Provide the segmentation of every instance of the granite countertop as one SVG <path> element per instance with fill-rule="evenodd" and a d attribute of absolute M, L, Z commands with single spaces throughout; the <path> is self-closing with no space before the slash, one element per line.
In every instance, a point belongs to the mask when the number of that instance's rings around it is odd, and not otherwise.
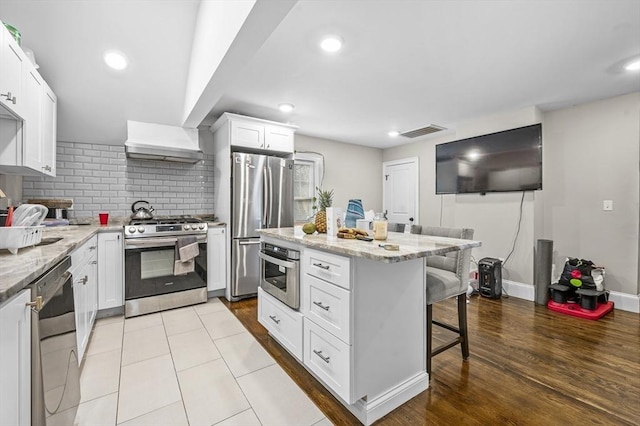
<path fill-rule="evenodd" d="M 12 254 L 7 250 L 0 250 L 0 303 L 17 293 L 68 255 L 98 232 L 122 232 L 122 224 L 110 224 L 105 226 L 95 225 L 82 225 L 62 226 L 45 228 L 42 239 L 61 237 L 63 239 L 53 244 L 30 247 L 26 247 L 19 249 L 17 254 Z"/>
<path fill-rule="evenodd" d="M 341 239 L 323 234 L 317 234 L 307 235 L 293 228 L 276 228 L 259 230 L 260 236 L 278 239 L 302 245 L 306 247 L 329 251 L 334 253 L 380 261 L 388 263 L 392 263 L 420 258 L 452 251 L 481 246 L 481 242 L 477 241 L 413 234 L 390 232 L 386 241 L 379 241 L 375 240 L 370 242 L 353 239 Z M 387 251 L 378 244 L 399 244 L 399 251 Z"/>
<path fill-rule="evenodd" d="M 108 225 L 102 226 L 97 224 L 95 219 L 87 220 L 88 225 L 77 225 L 46 227 L 42 239 L 62 237 L 62 240 L 52 244 L 32 247 L 26 247 L 19 249 L 17 254 L 11 254 L 8 250 L 0 249 L 0 304 L 20 291 L 92 237 L 99 232 L 123 232 L 123 225 L 129 222 L 129 218 L 110 218 Z M 210 227 L 224 226 L 226 223 L 216 222 L 207 222 Z"/>

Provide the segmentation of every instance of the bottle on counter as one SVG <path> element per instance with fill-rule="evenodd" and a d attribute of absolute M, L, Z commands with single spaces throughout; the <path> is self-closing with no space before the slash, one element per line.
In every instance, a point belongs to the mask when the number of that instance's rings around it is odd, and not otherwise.
<path fill-rule="evenodd" d="M 376 213 L 373 220 L 373 238 L 376 240 L 387 240 L 388 223 L 384 213 L 380 213 Z"/>

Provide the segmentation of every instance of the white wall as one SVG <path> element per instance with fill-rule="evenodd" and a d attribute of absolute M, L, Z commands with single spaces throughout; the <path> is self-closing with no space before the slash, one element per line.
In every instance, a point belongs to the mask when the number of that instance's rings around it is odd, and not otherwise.
<path fill-rule="evenodd" d="M 543 215 L 541 226 L 541 237 L 554 240 L 554 257 L 557 265 L 561 266 L 567 256 L 589 259 L 606 268 L 605 286 L 610 290 L 631 294 L 640 294 L 638 271 L 639 256 L 638 245 L 639 235 L 638 224 L 640 216 L 639 200 L 640 120 L 640 91 L 632 94 L 602 100 L 544 114 L 543 140 L 544 188 L 541 199 Z M 614 211 L 603 211 L 603 200 L 613 200 Z"/>
<path fill-rule="evenodd" d="M 361 199 L 365 210 L 381 211 L 382 205 L 382 149 L 350 144 L 298 134 L 295 135 L 295 148 L 297 152 L 306 151 L 318 152 L 324 156 L 325 169 L 323 187 L 325 189 L 334 189 L 334 206 L 346 208 L 349 199 L 356 198 Z"/>
<path fill-rule="evenodd" d="M 472 252 L 477 260 L 485 256 L 505 258 L 511 249 L 519 217 L 519 207 L 522 193 L 490 193 L 485 196 L 472 194 L 439 196 L 435 194 L 435 144 L 531 124 L 543 121 L 543 190 L 525 193 L 520 233 L 513 253 L 504 271 L 506 279 L 529 284 L 533 283 L 533 256 L 536 240 L 542 238 L 554 240 L 554 260 L 557 268 L 562 268 L 566 256 L 587 258 L 607 268 L 605 284 L 608 290 L 635 295 L 640 293 L 639 236 L 640 209 L 639 205 L 640 183 L 640 92 L 542 114 L 534 107 L 474 120 L 460 125 L 455 132 L 383 151 L 383 161 L 420 156 L 420 224 L 475 228 L 474 238 L 483 242 L 483 246 Z M 611 213 L 602 211 L 602 203 L 605 199 L 614 201 L 614 209 Z"/>
<path fill-rule="evenodd" d="M 220 0 L 216 1 L 202 0 L 199 7 L 192 48 L 184 105 L 184 121 L 188 117 L 223 59 L 232 43 L 248 16 L 255 3 L 255 0 L 238 1 L 230 0 Z"/>
<path fill-rule="evenodd" d="M 541 114 L 537 108 L 530 107 L 465 122 L 458 125 L 455 131 L 450 131 L 443 135 L 405 145 L 384 150 L 383 161 L 418 156 L 420 165 L 420 224 L 428 226 L 463 227 L 474 229 L 474 239 L 482 241 L 482 247 L 474 249 L 472 253 L 476 260 L 486 257 L 506 258 L 512 247 L 520 216 L 520 204 L 523 193 L 488 193 L 484 196 L 479 194 L 435 195 L 435 145 L 460 139 L 533 124 L 541 122 Z M 524 197 L 520 230 L 513 253 L 504 268 L 504 279 L 526 283 L 533 283 L 534 209 L 534 193 L 528 191 Z"/>

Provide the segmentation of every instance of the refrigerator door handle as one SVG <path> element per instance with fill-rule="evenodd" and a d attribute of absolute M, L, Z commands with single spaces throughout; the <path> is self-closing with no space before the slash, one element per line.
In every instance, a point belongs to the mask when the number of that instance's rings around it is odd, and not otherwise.
<path fill-rule="evenodd" d="M 263 211 L 262 224 L 262 228 L 269 228 L 268 217 L 268 200 L 270 196 L 269 191 L 268 178 L 267 165 L 263 169 Z"/>
<path fill-rule="evenodd" d="M 260 244 L 260 240 L 250 240 L 246 241 L 239 241 L 239 245 L 243 246 L 252 245 L 256 245 Z"/>

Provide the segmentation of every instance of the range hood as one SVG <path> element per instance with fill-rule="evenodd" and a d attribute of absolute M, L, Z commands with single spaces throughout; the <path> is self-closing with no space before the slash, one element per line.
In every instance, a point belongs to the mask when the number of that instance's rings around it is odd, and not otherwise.
<path fill-rule="evenodd" d="M 127 127 L 128 137 L 125 143 L 125 153 L 128 158 L 194 163 L 200 161 L 203 157 L 203 153 L 199 147 L 197 129 L 193 129 L 127 120 Z"/>

